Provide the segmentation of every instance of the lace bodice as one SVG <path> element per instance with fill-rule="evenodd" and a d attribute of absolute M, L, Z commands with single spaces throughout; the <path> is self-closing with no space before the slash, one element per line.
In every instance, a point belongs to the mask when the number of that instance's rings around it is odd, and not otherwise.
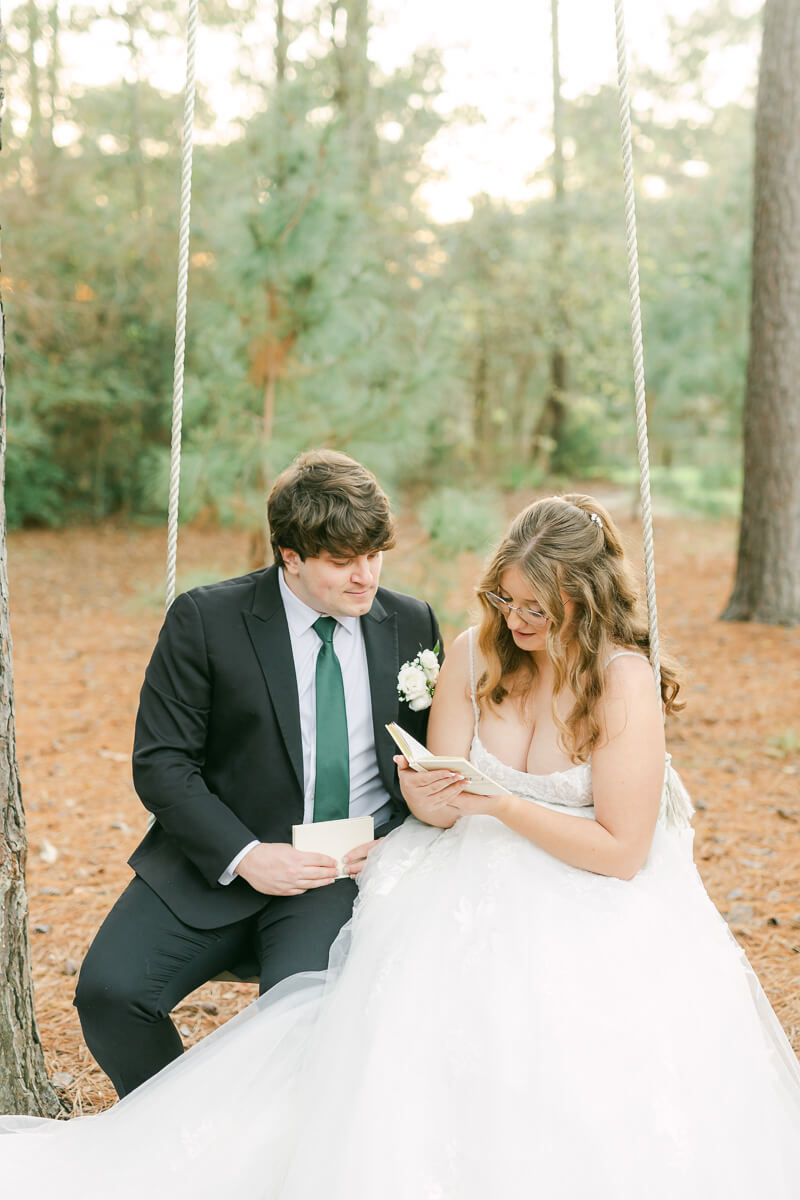
<path fill-rule="evenodd" d="M 541 775 L 532 774 L 510 767 L 488 751 L 483 744 L 476 729 L 470 751 L 470 761 L 482 771 L 515 795 L 544 803 L 572 807 L 588 807 L 593 805 L 590 763 L 579 763 L 565 770 Z"/>
<path fill-rule="evenodd" d="M 474 732 L 469 756 L 472 763 L 513 794 L 540 803 L 562 807 L 587 810 L 593 807 L 591 761 L 577 764 L 564 770 L 538 775 L 518 770 L 504 763 L 485 748 L 479 736 L 480 712 L 476 697 L 473 645 L 474 632 L 471 627 L 468 632 L 469 640 L 470 689 L 474 715 Z M 694 810 L 685 787 L 671 764 L 671 756 L 666 754 L 664 782 L 659 820 L 666 825 L 683 829 L 688 825 Z M 631 651 L 618 651 L 608 659 L 609 663 L 619 656 L 636 653 Z"/>

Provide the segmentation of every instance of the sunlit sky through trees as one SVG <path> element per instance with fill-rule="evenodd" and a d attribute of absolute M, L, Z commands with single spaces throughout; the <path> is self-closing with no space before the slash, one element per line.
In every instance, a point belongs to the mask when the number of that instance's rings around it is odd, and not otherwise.
<path fill-rule="evenodd" d="M 436 220 L 445 221 L 469 216 L 469 197 L 482 192 L 515 200 L 530 198 L 534 185 L 529 177 L 549 154 L 552 101 L 550 0 L 395 0 L 372 0 L 371 58 L 387 72 L 407 61 L 416 47 L 435 46 L 442 56 L 445 72 L 440 108 L 445 117 L 453 115 L 428 149 L 428 163 L 440 176 L 424 185 L 422 199 Z M 613 0 L 560 0 L 561 70 L 565 97 L 575 96 L 616 79 Z M 230 83 L 239 48 L 230 34 L 200 28 L 198 79 L 219 119 L 211 138 L 235 137 L 236 122 L 248 114 L 248 96 Z M 668 18 L 682 21 L 710 6 L 691 0 L 628 0 L 626 19 L 636 98 L 636 65 L 669 70 Z M 64 68 L 78 81 L 98 85 L 113 82 L 131 70 L 128 52 L 118 41 L 120 29 L 110 22 L 97 21 L 90 37 L 64 36 Z M 711 103 L 721 104 L 755 88 L 757 45 L 712 54 L 707 66 L 706 93 Z M 149 82 L 167 91 L 181 90 L 184 70 L 182 47 L 167 38 L 159 45 L 146 46 Z M 262 46 L 271 48 L 274 33 L 272 0 L 261 0 L 261 16 L 248 35 L 249 52 L 259 54 Z M 299 20 L 313 8 L 312 0 L 286 0 L 287 17 Z M 746 15 L 759 8 L 758 0 L 732 0 L 729 10 Z M 25 0 L 5 0 L 6 20 Z M 301 57 L 308 51 L 301 37 L 289 52 Z M 471 122 L 454 114 L 466 105 L 475 110 Z M 71 132 L 65 128 L 60 133 L 66 142 Z"/>

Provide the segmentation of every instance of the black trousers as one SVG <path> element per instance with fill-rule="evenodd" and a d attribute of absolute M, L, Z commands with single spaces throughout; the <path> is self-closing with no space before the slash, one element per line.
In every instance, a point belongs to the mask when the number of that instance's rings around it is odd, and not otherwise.
<path fill-rule="evenodd" d="M 291 897 L 266 896 L 264 908 L 247 920 L 215 929 L 197 929 L 184 924 L 143 881 L 135 877 L 107 916 L 90 947 L 80 973 L 75 999 L 86 1043 L 121 1098 L 184 1052 L 181 1039 L 168 1014 L 191 991 L 217 974 L 247 960 L 259 962 L 261 993 L 298 971 L 326 969 L 331 944 L 351 914 L 358 886 L 350 878 Z"/>

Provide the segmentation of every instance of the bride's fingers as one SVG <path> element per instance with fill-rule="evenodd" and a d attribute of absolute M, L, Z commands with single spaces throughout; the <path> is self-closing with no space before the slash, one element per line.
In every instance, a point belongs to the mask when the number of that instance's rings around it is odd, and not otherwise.
<path fill-rule="evenodd" d="M 437 772 L 429 774 L 436 776 L 429 781 L 427 779 L 424 785 L 430 796 L 439 793 L 456 784 L 460 784 L 465 782 L 465 778 L 457 773 L 451 772 Z"/>
<path fill-rule="evenodd" d="M 431 794 L 429 798 L 437 807 L 441 807 L 450 805 L 458 800 L 464 794 L 464 790 L 467 782 L 463 777 L 459 777 L 448 785 L 440 789 L 435 793 Z"/>
<path fill-rule="evenodd" d="M 460 777 L 450 775 L 443 778 L 432 779 L 416 777 L 413 781 L 403 781 L 406 792 L 425 800 L 431 800 L 444 789 L 452 785 L 454 781 Z"/>

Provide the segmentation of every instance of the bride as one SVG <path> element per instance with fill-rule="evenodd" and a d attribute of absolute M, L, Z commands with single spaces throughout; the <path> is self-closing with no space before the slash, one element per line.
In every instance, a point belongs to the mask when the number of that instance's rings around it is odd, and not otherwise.
<path fill-rule="evenodd" d="M 67 1122 L 0 1118 L 0 1175 L 7 1190 L 42 1200 L 56 1187 L 63 1198 L 201 1200 L 241 1190 L 254 1200 L 501 1200 L 522 1195 L 552 1200 L 674 1200 L 791 1200 L 800 1177 L 800 1067 L 747 961 L 705 893 L 691 859 L 690 805 L 663 747 L 663 712 L 676 708 L 677 675 L 665 664 L 660 698 L 646 657 L 648 641 L 617 531 L 606 511 L 588 496 L 540 499 L 519 514 L 488 566 L 479 591 L 480 625 L 457 638 L 440 675 L 429 724 L 429 747 L 436 753 L 467 756 L 508 790 L 502 797 L 475 797 L 454 772 L 415 773 L 397 762 L 412 816 L 369 857 L 353 918 L 334 945 L 328 972 L 289 979 L 108 1112 Z"/>

